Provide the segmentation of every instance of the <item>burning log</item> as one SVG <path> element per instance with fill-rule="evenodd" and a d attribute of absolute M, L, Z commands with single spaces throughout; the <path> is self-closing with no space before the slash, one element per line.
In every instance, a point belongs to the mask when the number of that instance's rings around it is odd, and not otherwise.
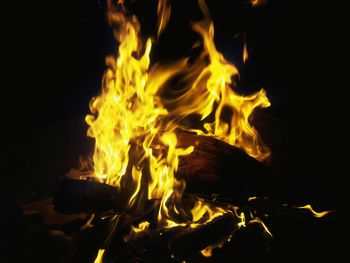
<path fill-rule="evenodd" d="M 176 176 L 186 181 L 186 191 L 190 193 L 199 193 L 210 194 L 219 193 L 232 197 L 247 198 L 252 195 L 261 195 L 266 196 L 267 189 L 273 185 L 264 165 L 254 159 L 238 148 L 211 137 L 197 135 L 193 133 L 180 131 L 177 136 L 179 147 L 187 147 L 191 145 L 195 145 L 194 151 L 190 154 L 182 157 L 180 160 Z M 54 201 L 56 210 L 63 213 L 74 212 L 94 212 L 105 211 L 112 208 L 122 212 L 127 208 L 122 205 L 128 202 L 126 193 L 122 193 L 121 190 L 109 185 L 99 183 L 93 180 L 75 180 L 65 177 L 61 181 L 56 191 Z"/>
<path fill-rule="evenodd" d="M 198 135 L 193 133 L 181 131 L 177 133 L 178 147 L 187 147 L 194 144 L 194 150 L 190 155 L 182 156 L 180 160 L 178 169 L 177 176 L 185 180 L 188 192 L 209 194 L 216 193 L 242 198 L 247 198 L 252 195 L 269 196 L 273 195 L 273 190 L 276 183 L 276 179 L 269 176 L 267 169 L 263 164 L 251 157 L 242 150 L 223 141 L 211 137 Z"/>

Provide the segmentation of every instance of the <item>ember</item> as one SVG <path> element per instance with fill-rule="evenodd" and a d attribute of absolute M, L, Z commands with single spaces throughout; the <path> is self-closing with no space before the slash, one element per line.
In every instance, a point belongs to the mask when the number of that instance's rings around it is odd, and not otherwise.
<path fill-rule="evenodd" d="M 181 146 L 178 135 L 182 130 L 205 136 L 212 137 L 241 149 L 252 157 L 260 161 L 267 160 L 270 154 L 269 149 L 260 140 L 257 132 L 249 122 L 255 108 L 271 106 L 263 90 L 248 96 L 242 96 L 234 91 L 234 77 L 238 75 L 238 70 L 216 48 L 214 41 L 214 26 L 204 0 L 199 0 L 199 5 L 204 15 L 204 20 L 193 24 L 193 30 L 201 36 L 203 50 L 197 58 L 184 58 L 170 64 L 151 64 L 150 55 L 153 40 L 149 37 L 145 42 L 140 36 L 140 24 L 136 16 L 128 13 L 123 0 L 116 3 L 108 0 L 108 21 L 113 28 L 116 40 L 120 43 L 117 57 L 106 58 L 108 68 L 103 79 L 102 93 L 93 99 L 90 104 L 91 114 L 86 117 L 86 121 L 89 125 L 88 135 L 96 140 L 92 162 L 82 167 L 92 179 L 106 184 L 106 190 L 92 190 L 92 194 L 83 189 L 83 197 L 75 197 L 71 190 L 67 196 L 64 190 L 55 197 L 56 210 L 80 212 L 81 208 L 89 210 L 83 212 L 96 212 L 105 207 L 117 212 L 110 220 L 113 227 L 98 255 L 95 262 L 103 261 L 105 249 L 109 247 L 122 213 L 140 217 L 136 220 L 131 220 L 127 225 L 132 226 L 123 238 L 124 242 L 134 244 L 146 236 L 158 233 L 165 236 L 173 257 L 185 259 L 200 252 L 207 257 L 212 254 L 211 250 L 216 247 L 222 247 L 237 230 L 252 223 L 260 224 L 266 233 L 271 234 L 265 225 L 252 209 L 243 210 L 229 203 L 219 205 L 209 199 L 202 199 L 193 195 L 184 196 L 186 177 L 180 178 L 179 163 L 182 157 L 190 156 L 198 145 L 195 134 L 189 145 Z M 157 38 L 165 28 L 171 14 L 170 4 L 165 0 L 160 0 L 158 4 L 158 17 Z M 86 187 L 95 188 L 96 182 L 86 182 Z M 208 234 L 208 230 L 215 238 L 203 240 Z M 198 117 L 197 123 L 190 122 L 190 117 Z M 180 83 L 169 82 L 178 77 Z M 107 185 L 113 186 L 116 191 L 111 190 L 107 189 Z M 224 113 L 224 108 L 229 111 L 228 118 Z M 144 214 L 153 214 L 150 219 Z M 180 86 L 176 91 L 172 86 Z M 244 51 L 247 59 L 246 47 Z"/>

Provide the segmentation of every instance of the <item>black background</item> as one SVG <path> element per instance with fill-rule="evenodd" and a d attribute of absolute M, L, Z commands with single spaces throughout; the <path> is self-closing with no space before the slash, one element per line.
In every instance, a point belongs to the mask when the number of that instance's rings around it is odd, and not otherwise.
<path fill-rule="evenodd" d="M 271 1 L 265 6 L 253 9 L 243 0 L 231 1 L 221 1 L 207 0 L 215 26 L 217 47 L 240 69 L 239 91 L 246 94 L 262 87 L 266 89 L 272 104 L 271 108 L 262 113 L 267 122 L 260 124 L 262 136 L 273 149 L 273 171 L 284 183 L 286 199 L 303 203 L 314 203 L 318 209 L 336 209 L 342 214 L 347 193 L 343 190 L 348 172 L 342 168 L 346 165 L 347 119 L 344 115 L 346 105 L 346 76 L 345 21 L 342 11 L 344 3 L 311 1 Z M 22 204 L 51 196 L 59 177 L 70 169 L 76 162 L 80 154 L 86 152 L 84 115 L 88 112 L 88 104 L 91 97 L 98 94 L 106 56 L 115 52 L 116 44 L 105 17 L 105 2 L 96 0 L 74 1 L 63 0 L 59 1 L 29 1 L 4 7 L 2 11 L 8 15 L 3 17 L 4 37 L 2 41 L 3 82 L 1 90 L 2 183 L 5 206 L 9 206 L 10 210 Z M 200 17 L 196 1 L 175 1 L 173 3 L 173 16 L 168 27 L 154 48 L 151 55 L 154 60 L 176 58 L 185 55 L 192 42 L 197 37 L 191 31 L 189 22 Z M 304 236 L 315 236 L 302 243 L 301 247 L 307 252 L 309 243 L 317 242 L 310 253 L 314 253 L 321 249 L 328 256 L 337 256 L 341 251 L 337 242 L 342 231 L 338 216 L 336 223 L 328 223 L 321 227 L 325 237 L 320 232 L 320 226 Z M 133 3 L 132 7 L 139 16 L 146 35 L 153 31 L 155 1 L 140 0 Z M 242 64 L 242 34 L 247 34 L 249 58 L 247 64 Z M 286 255 L 286 261 L 301 260 L 298 256 Z M 296 237 L 287 244 L 292 248 L 300 239 Z"/>

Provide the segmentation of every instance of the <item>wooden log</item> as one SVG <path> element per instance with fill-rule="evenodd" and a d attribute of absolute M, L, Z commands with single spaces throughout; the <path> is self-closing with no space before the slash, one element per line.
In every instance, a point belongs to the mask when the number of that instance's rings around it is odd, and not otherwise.
<path fill-rule="evenodd" d="M 185 180 L 187 186 L 186 191 L 194 193 L 200 193 L 211 194 L 216 193 L 245 199 L 250 196 L 273 196 L 275 187 L 278 183 L 276 179 L 271 177 L 266 166 L 248 155 L 242 150 L 223 141 L 210 137 L 197 135 L 193 133 L 181 131 L 177 133 L 178 145 L 176 146 L 185 148 L 191 145 L 195 146 L 194 151 L 189 155 L 180 158 L 177 176 Z"/>

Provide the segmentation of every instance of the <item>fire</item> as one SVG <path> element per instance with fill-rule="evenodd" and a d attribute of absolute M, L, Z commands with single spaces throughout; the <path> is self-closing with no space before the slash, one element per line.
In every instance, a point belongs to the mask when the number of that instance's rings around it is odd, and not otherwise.
<path fill-rule="evenodd" d="M 172 64 L 162 65 L 151 65 L 150 56 L 152 48 L 152 38 L 144 40 L 140 37 L 140 23 L 136 17 L 127 13 L 123 1 L 119 1 L 115 4 L 108 0 L 108 21 L 114 29 L 114 35 L 119 44 L 117 57 L 110 56 L 106 58 L 107 69 L 103 77 L 101 94 L 91 100 L 90 107 L 91 113 L 85 117 L 89 127 L 87 135 L 95 139 L 95 147 L 93 155 L 93 173 L 98 180 L 124 190 L 129 196 L 128 206 L 132 209 L 141 209 L 146 199 L 159 200 L 157 221 L 159 228 L 170 228 L 176 226 L 187 226 L 194 228 L 226 213 L 233 213 L 239 221 L 237 228 L 245 225 L 244 213 L 237 214 L 235 209 L 217 207 L 210 205 L 199 199 L 192 200 L 194 206 L 187 212 L 181 205 L 182 195 L 186 184 L 175 177 L 180 157 L 191 153 L 195 145 L 184 148 L 177 147 L 176 129 L 182 129 L 217 138 L 242 149 L 251 156 L 261 161 L 266 160 L 270 154 L 269 149 L 261 142 L 255 129 L 249 121 L 255 109 L 269 107 L 270 103 L 266 96 L 266 92 L 262 89 L 254 94 L 243 96 L 234 91 L 234 80 L 239 74 L 237 68 L 224 57 L 216 48 L 214 41 L 214 26 L 204 0 L 198 0 L 204 15 L 204 20 L 193 24 L 193 30 L 202 37 L 203 50 L 198 58 L 191 62 L 189 58 L 184 58 Z M 171 10 L 167 1 L 160 0 L 158 4 L 158 21 L 157 36 L 163 31 L 170 17 Z M 169 85 L 169 80 L 179 76 L 182 88 L 172 97 L 162 95 L 173 88 Z M 149 222 L 145 222 L 131 230 L 135 235 L 149 228 Z M 200 119 L 200 125 L 195 125 L 187 119 L 194 116 Z M 98 257 L 102 257 L 103 252 L 101 250 Z M 228 109 L 230 116 L 225 116 Z"/>
<path fill-rule="evenodd" d="M 316 212 L 309 203 L 308 205 L 307 203 L 307 205 L 299 207 L 297 208 L 302 209 L 304 209 L 310 211 L 314 217 L 319 218 L 323 217 L 328 214 L 332 212 L 333 211 L 328 211 Z"/>
<path fill-rule="evenodd" d="M 94 261 L 94 263 L 102 263 L 103 261 L 103 257 L 105 250 L 103 249 L 99 249 L 98 254 Z"/>

